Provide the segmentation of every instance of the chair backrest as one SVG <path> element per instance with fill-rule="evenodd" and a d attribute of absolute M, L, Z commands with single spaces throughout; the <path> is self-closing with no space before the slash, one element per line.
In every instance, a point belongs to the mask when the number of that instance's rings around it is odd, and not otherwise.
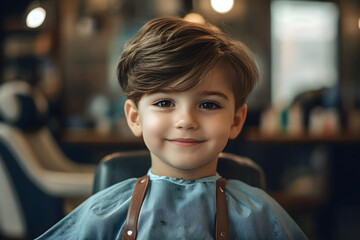
<path fill-rule="evenodd" d="M 25 82 L 13 81 L 0 84 L 0 172 L 1 176 L 0 189 L 0 235 L 9 238 L 32 239 L 38 236 L 58 221 L 64 216 L 64 208 L 63 199 L 70 197 L 87 197 L 91 195 L 95 166 L 86 166 L 73 162 L 66 158 L 53 138 L 46 126 L 47 114 L 47 103 L 45 98 L 34 88 Z"/>
<path fill-rule="evenodd" d="M 45 169 L 56 171 L 71 172 L 89 172 L 94 173 L 96 165 L 92 164 L 83 164 L 79 165 L 67 158 L 48 128 L 47 125 L 49 118 L 48 102 L 44 95 L 40 91 L 40 90 L 24 81 L 13 80 L 0 85 L 0 124 L 2 124 L 3 128 L 7 127 L 12 132 L 16 131 L 31 149 L 36 158 L 37 162 Z"/>
<path fill-rule="evenodd" d="M 144 176 L 147 172 L 151 165 L 150 153 L 146 150 L 140 150 L 142 151 L 126 152 L 119 152 L 107 155 L 100 162 L 97 168 L 94 181 L 93 190 L 93 194 L 114 184 L 130 178 L 138 178 Z M 219 160 L 217 170 L 220 175 L 227 179 L 235 179 L 240 180 L 252 186 L 265 189 L 265 177 L 262 168 L 250 159 L 227 153 L 221 153 L 219 156 Z"/>
<path fill-rule="evenodd" d="M 0 226 L 1 224 L 0 233 L 9 238 L 32 239 L 38 236 L 58 221 L 64 216 L 63 211 L 63 207 L 61 199 L 56 197 L 51 196 L 43 191 L 31 178 L 26 172 L 21 164 L 19 164 L 18 155 L 14 154 L 13 148 L 9 147 L 8 142 L 3 138 L 1 124 L 0 127 L 0 152 L 1 172 L 5 173 L 2 177 L 0 187 L 1 191 L 0 202 L 0 210 L 3 214 L 0 215 Z M 10 216 L 15 217 L 10 226 L 9 221 Z M 9 206 L 8 202 L 13 202 L 13 204 Z M 2 215 L 6 212 L 9 216 Z"/>

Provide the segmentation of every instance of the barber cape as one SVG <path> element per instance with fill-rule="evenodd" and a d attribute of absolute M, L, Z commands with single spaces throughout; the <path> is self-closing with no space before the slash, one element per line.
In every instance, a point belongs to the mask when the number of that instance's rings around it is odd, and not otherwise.
<path fill-rule="evenodd" d="M 216 196 L 215 185 L 220 176 L 214 176 L 193 180 L 186 180 L 155 175 L 149 170 L 148 174 L 150 179 L 145 198 L 139 214 L 137 233 L 137 239 L 165 240 L 188 239 L 200 240 L 205 239 L 215 239 L 216 213 Z M 229 239 L 307 239 L 301 230 L 283 209 L 268 195 L 260 189 L 252 187 L 238 180 L 226 180 L 226 196 L 228 208 L 229 226 Z M 121 239 L 124 230 L 127 214 L 136 180 L 133 178 L 116 184 L 93 195 L 37 239 Z"/>

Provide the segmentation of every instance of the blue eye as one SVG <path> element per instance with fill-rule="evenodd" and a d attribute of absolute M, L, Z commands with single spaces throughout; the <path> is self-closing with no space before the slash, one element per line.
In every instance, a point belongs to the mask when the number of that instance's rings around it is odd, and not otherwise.
<path fill-rule="evenodd" d="M 159 107 L 166 108 L 174 107 L 174 104 L 169 100 L 163 100 L 156 102 L 154 105 Z"/>
<path fill-rule="evenodd" d="M 201 108 L 209 110 L 219 109 L 221 107 L 217 104 L 212 102 L 205 102 L 201 104 L 200 107 Z"/>

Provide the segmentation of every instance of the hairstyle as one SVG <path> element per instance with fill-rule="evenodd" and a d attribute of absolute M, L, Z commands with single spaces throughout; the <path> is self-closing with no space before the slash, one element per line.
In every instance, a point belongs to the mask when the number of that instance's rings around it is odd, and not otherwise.
<path fill-rule="evenodd" d="M 235 107 L 237 108 L 243 105 L 258 80 L 258 70 L 249 50 L 240 42 L 226 38 L 222 32 L 214 26 L 210 24 L 201 24 L 189 22 L 177 17 L 163 17 L 154 19 L 146 23 L 125 47 L 117 67 L 117 77 L 122 90 L 124 94 L 127 98 L 133 100 L 137 105 L 143 95 L 157 92 L 161 90 L 186 91 L 199 83 L 216 64 L 222 64 L 227 68 L 225 72 L 229 75 L 235 99 Z"/>

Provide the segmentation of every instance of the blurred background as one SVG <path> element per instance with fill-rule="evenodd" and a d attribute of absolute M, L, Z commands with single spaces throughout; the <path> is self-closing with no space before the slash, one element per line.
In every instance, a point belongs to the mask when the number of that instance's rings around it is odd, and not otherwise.
<path fill-rule="evenodd" d="M 116 82 L 116 66 L 124 45 L 146 21 L 159 16 L 180 16 L 192 21 L 212 23 L 233 38 L 244 42 L 254 53 L 261 77 L 259 84 L 248 100 L 248 117 L 241 135 L 227 145 L 225 151 L 249 157 L 264 169 L 266 176 L 267 192 L 283 206 L 311 239 L 359 239 L 360 216 L 360 183 L 358 176 L 360 165 L 360 0 L 311 1 L 225 0 L 7 0 L 1 0 L 0 9 L 0 181 L 0 235 L 0 239 L 31 239 L 46 229 L 90 195 L 93 170 L 102 157 L 113 152 L 145 149 L 143 141 L 132 136 L 124 119 L 123 107 L 124 99 Z M 20 208 L 40 208 L 34 213 L 21 212 Z"/>

